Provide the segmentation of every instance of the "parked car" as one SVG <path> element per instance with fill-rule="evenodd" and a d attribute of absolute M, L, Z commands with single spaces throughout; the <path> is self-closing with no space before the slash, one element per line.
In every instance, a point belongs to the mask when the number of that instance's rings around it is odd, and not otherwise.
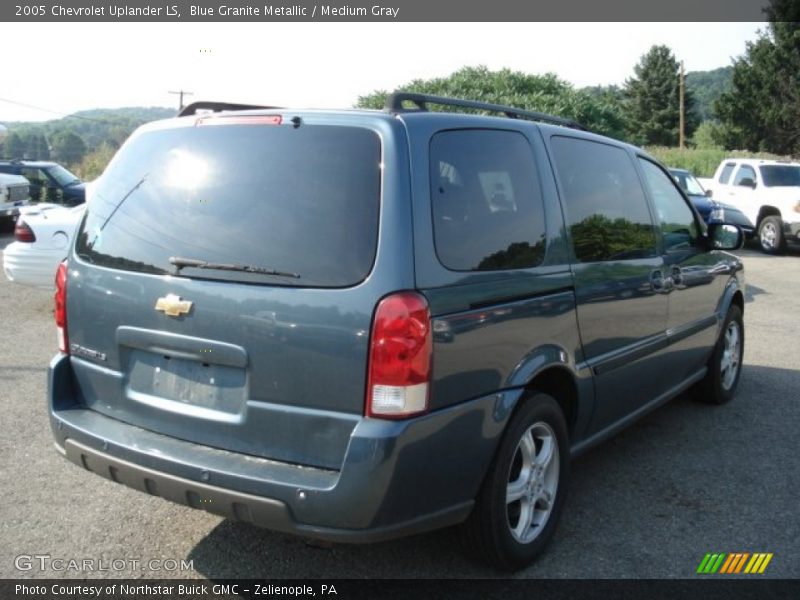
<path fill-rule="evenodd" d="M 552 537 L 564 505 L 572 458 L 693 385 L 712 404 L 728 402 L 736 391 L 743 351 L 744 278 L 742 262 L 722 249 L 738 248 L 743 234 L 733 225 L 713 223 L 706 228 L 664 167 L 639 148 L 584 131 L 571 121 L 509 107 L 400 92 L 389 97 L 385 111 L 238 110 L 236 105 L 201 104 L 222 112 L 198 115 L 192 105 L 177 118 L 143 126 L 127 141 L 99 181 L 66 262 L 58 268 L 55 313 L 60 351 L 49 367 L 49 407 L 56 447 L 67 459 L 96 474 L 155 495 L 274 530 L 346 542 L 376 541 L 462 523 L 467 544 L 500 569 L 518 569 L 529 563 Z M 511 118 L 428 111 L 430 103 L 494 112 Z"/>
<path fill-rule="evenodd" d="M 749 240 L 755 233 L 755 227 L 748 217 L 734 206 L 713 199 L 691 172 L 683 169 L 669 168 L 670 172 L 698 211 L 703 219 L 707 224 L 716 223 L 728 223 L 738 226 Z"/>
<path fill-rule="evenodd" d="M 782 252 L 788 243 L 800 244 L 800 164 L 786 161 L 781 161 L 754 159 L 725 159 L 719 165 L 714 176 L 713 197 L 718 200 L 727 202 L 737 207 L 755 224 L 762 251 L 772 254 Z"/>
<path fill-rule="evenodd" d="M 15 219 L 19 213 L 20 207 L 30 204 L 30 188 L 29 183 L 24 177 L 0 173 L 0 220 L 5 219 Z"/>
<path fill-rule="evenodd" d="M 54 288 L 56 269 L 65 258 L 76 227 L 85 210 L 85 205 L 69 208 L 51 204 L 41 204 L 22 208 L 14 229 L 15 240 L 3 250 L 3 270 L 8 280 L 21 284 L 46 288 Z"/>
<path fill-rule="evenodd" d="M 85 202 L 85 185 L 79 178 L 64 167 L 56 163 L 47 161 L 11 160 L 1 160 L 0 165 L 0 173 L 20 175 L 27 179 L 30 184 L 30 194 L 33 201 L 42 201 L 70 206 L 74 206 Z"/>

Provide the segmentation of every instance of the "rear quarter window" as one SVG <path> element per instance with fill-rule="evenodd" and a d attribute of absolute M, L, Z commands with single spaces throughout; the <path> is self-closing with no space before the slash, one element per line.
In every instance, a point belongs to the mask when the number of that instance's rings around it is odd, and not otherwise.
<path fill-rule="evenodd" d="M 491 271 L 534 267 L 542 262 L 545 252 L 545 223 L 543 202 L 532 150 L 526 138 L 518 132 L 491 130 L 454 130 L 435 134 L 430 143 L 430 188 L 435 248 L 440 262 L 451 271 Z"/>
<path fill-rule="evenodd" d="M 759 167 L 764 185 L 768 187 L 800 187 L 800 166 L 792 165 L 769 165 Z"/>

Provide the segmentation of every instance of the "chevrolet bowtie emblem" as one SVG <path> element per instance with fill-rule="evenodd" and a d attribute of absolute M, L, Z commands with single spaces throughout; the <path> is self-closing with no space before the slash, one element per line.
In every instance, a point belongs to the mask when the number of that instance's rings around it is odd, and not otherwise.
<path fill-rule="evenodd" d="M 178 316 L 190 313 L 193 304 L 191 301 L 181 300 L 180 297 L 174 294 L 169 294 L 164 297 L 158 299 L 155 305 L 155 310 L 162 311 L 168 316 Z"/>

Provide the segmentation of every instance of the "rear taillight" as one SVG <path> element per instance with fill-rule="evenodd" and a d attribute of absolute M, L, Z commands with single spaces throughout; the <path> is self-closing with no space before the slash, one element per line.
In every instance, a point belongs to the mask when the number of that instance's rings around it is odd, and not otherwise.
<path fill-rule="evenodd" d="M 15 240 L 19 242 L 32 243 L 36 241 L 35 234 L 28 224 L 26 223 L 20 218 L 16 223 L 14 231 Z"/>
<path fill-rule="evenodd" d="M 55 281 L 56 288 L 55 297 L 55 305 L 54 314 L 57 327 L 57 335 L 59 350 L 64 353 L 69 353 L 69 346 L 67 330 L 67 324 L 66 303 L 67 297 L 66 292 L 67 270 L 67 266 L 66 261 L 59 264 L 56 274 Z"/>
<path fill-rule="evenodd" d="M 427 408 L 432 366 L 432 334 L 430 313 L 425 297 L 413 292 L 401 292 L 389 296 L 380 301 L 374 316 L 370 346 L 368 382 L 365 414 L 369 417 L 384 418 L 402 418 L 425 412 Z"/>

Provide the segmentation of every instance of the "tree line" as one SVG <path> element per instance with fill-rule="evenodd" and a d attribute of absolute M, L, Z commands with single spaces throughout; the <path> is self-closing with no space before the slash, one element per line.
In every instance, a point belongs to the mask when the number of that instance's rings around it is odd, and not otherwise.
<path fill-rule="evenodd" d="M 134 107 L 117 109 L 96 109 L 78 112 L 64 118 L 43 122 L 25 122 L 8 124 L 9 133 L 0 146 L 0 157 L 9 159 L 54 160 L 73 169 L 86 179 L 91 179 L 100 174 L 117 149 L 137 127 L 146 122 L 174 116 L 175 110 L 156 107 Z"/>
<path fill-rule="evenodd" d="M 747 43 L 745 54 L 735 59 L 732 65 L 711 71 L 688 73 L 684 82 L 685 133 L 690 147 L 723 153 L 735 150 L 800 156 L 800 3 L 795 0 L 771 0 L 766 12 L 768 22 L 755 41 Z M 553 74 L 535 75 L 507 69 L 493 71 L 483 66 L 465 67 L 446 77 L 412 80 L 400 90 L 463 98 L 516 107 L 574 119 L 593 131 L 642 146 L 676 147 L 679 139 L 680 62 L 669 47 L 655 44 L 641 57 L 624 85 L 577 88 Z M 128 108 L 124 109 L 83 111 L 62 119 L 40 123 L 9 123 L 9 134 L 0 148 L 0 158 L 54 159 L 73 168 L 87 180 L 99 175 L 122 142 L 142 123 L 175 115 L 173 110 L 164 108 Z M 388 92 L 380 90 L 358 97 L 357 107 L 383 108 Z M 430 107 L 439 110 L 455 110 L 447 107 Z M 716 154 L 707 161 L 718 160 Z"/>
<path fill-rule="evenodd" d="M 782 155 L 800 155 L 800 3 L 795 0 L 771 0 L 766 12 L 768 22 L 756 41 L 747 43 L 745 54 L 734 60 L 732 65 L 711 71 L 686 74 L 684 94 L 685 131 L 690 147 L 772 153 Z M 679 141 L 680 62 L 668 46 L 654 45 L 641 57 L 623 86 L 597 86 L 578 89 L 553 74 L 533 75 L 507 69 L 492 71 L 484 67 L 466 67 L 447 77 L 412 81 L 400 89 L 405 91 L 466 98 L 491 103 L 508 105 L 574 119 L 593 131 L 641 146 L 675 147 Z M 358 107 L 382 108 L 388 92 L 380 90 L 358 98 Z"/>

